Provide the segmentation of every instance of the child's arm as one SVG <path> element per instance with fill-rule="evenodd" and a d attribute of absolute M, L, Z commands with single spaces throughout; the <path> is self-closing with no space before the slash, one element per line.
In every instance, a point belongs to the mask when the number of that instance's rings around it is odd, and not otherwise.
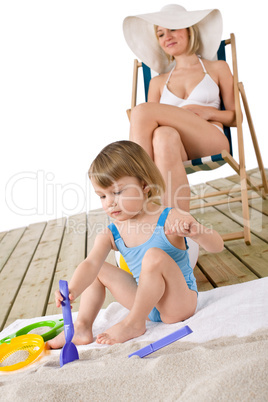
<path fill-rule="evenodd" d="M 74 273 L 70 281 L 69 286 L 69 295 L 70 301 L 74 301 L 87 287 L 91 285 L 96 278 L 108 254 L 112 248 L 111 240 L 109 234 L 106 232 L 97 235 L 92 249 L 86 259 L 79 264 Z M 58 289 L 55 293 L 55 298 L 57 307 L 61 307 L 61 302 L 63 299 Z"/>
<path fill-rule="evenodd" d="M 199 223 L 193 218 L 190 214 L 182 213 L 174 209 L 170 218 L 168 227 L 164 234 L 168 235 L 172 235 L 176 234 L 179 236 L 192 238 L 196 242 L 207 251 L 214 253 L 220 252 L 223 250 L 224 244 L 222 239 L 218 232 Z"/>

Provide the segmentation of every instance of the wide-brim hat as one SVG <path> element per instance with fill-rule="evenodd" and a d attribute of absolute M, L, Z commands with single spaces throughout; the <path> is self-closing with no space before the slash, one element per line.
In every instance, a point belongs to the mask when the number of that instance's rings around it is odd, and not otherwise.
<path fill-rule="evenodd" d="M 164 6 L 159 12 L 126 17 L 123 22 L 123 30 L 126 41 L 130 48 L 138 58 L 155 71 L 161 73 L 169 71 L 173 65 L 169 61 L 165 53 L 160 46 L 155 34 L 154 25 L 160 26 L 169 29 L 180 29 L 187 28 L 194 25 L 198 26 L 200 38 L 200 47 L 197 53 L 204 59 L 212 60 L 216 58 L 217 51 L 220 45 L 222 33 L 222 17 L 220 11 L 215 9 L 192 11 L 188 11 L 182 6 L 173 4 Z"/>

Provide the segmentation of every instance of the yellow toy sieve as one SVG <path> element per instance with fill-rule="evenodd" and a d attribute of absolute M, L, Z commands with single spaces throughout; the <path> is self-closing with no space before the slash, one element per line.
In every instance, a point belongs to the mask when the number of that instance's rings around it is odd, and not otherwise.
<path fill-rule="evenodd" d="M 9 344 L 5 343 L 0 345 L 0 371 L 11 371 L 20 369 L 34 362 L 40 355 L 44 349 L 44 341 L 42 337 L 43 336 L 31 334 L 29 335 L 22 335 L 12 339 Z M 12 364 L 13 357 L 16 361 L 16 355 L 20 361 Z"/>

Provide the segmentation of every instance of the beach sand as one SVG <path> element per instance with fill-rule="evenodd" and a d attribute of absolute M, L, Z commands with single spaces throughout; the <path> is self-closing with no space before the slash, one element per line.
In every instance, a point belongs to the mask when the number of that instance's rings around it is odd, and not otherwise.
<path fill-rule="evenodd" d="M 176 342 L 142 359 L 137 356 L 128 358 L 129 354 L 147 345 L 148 342 L 131 342 L 81 351 L 79 360 L 67 364 L 60 368 L 59 361 L 59 351 L 54 351 L 27 369 L 7 375 L 0 375 L 0 401 L 85 401 L 136 401 L 230 401 L 263 401 L 268 400 L 268 384 L 267 380 L 268 366 L 268 329 L 262 329 L 247 337 L 226 337 L 204 343 Z"/>

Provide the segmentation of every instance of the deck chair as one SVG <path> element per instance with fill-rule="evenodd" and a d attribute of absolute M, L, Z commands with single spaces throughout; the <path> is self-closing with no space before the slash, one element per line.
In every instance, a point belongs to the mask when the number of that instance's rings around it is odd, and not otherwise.
<path fill-rule="evenodd" d="M 237 124 L 238 158 L 238 162 L 234 159 L 232 149 L 231 131 L 229 127 L 224 127 L 224 132 L 229 141 L 230 147 L 230 153 L 224 150 L 219 154 L 184 162 L 186 173 L 189 174 L 202 170 L 211 170 L 219 167 L 226 163 L 230 165 L 239 176 L 241 196 L 230 199 L 226 196 L 226 200 L 207 202 L 206 204 L 194 205 L 192 209 L 214 206 L 226 203 L 242 201 L 243 230 L 237 232 L 221 235 L 224 241 L 244 238 L 246 245 L 251 243 L 248 197 L 248 190 L 251 189 L 258 193 L 265 200 L 268 193 L 268 186 L 262 159 L 246 96 L 245 90 L 242 82 L 238 82 L 238 77 L 237 60 L 235 38 L 234 34 L 230 34 L 230 38 L 221 42 L 217 55 L 219 60 L 226 60 L 226 53 L 225 49 L 227 45 L 231 45 L 232 62 L 233 68 L 235 105 Z M 240 97 L 242 100 L 243 104 L 259 168 L 261 174 L 262 184 L 257 186 L 254 185 L 246 172 L 243 134 L 242 125 L 242 111 Z M 128 117 L 130 118 L 132 108 L 136 106 L 137 96 L 138 71 L 141 66 L 143 72 L 145 101 L 147 101 L 148 88 L 151 77 L 151 71 L 149 67 L 135 59 L 134 64 L 131 105 L 131 109 L 127 110 Z M 195 196 L 190 199 L 201 199 L 226 194 L 230 194 L 230 192 L 236 192 L 239 190 L 230 190 L 213 192 L 200 196 Z"/>

